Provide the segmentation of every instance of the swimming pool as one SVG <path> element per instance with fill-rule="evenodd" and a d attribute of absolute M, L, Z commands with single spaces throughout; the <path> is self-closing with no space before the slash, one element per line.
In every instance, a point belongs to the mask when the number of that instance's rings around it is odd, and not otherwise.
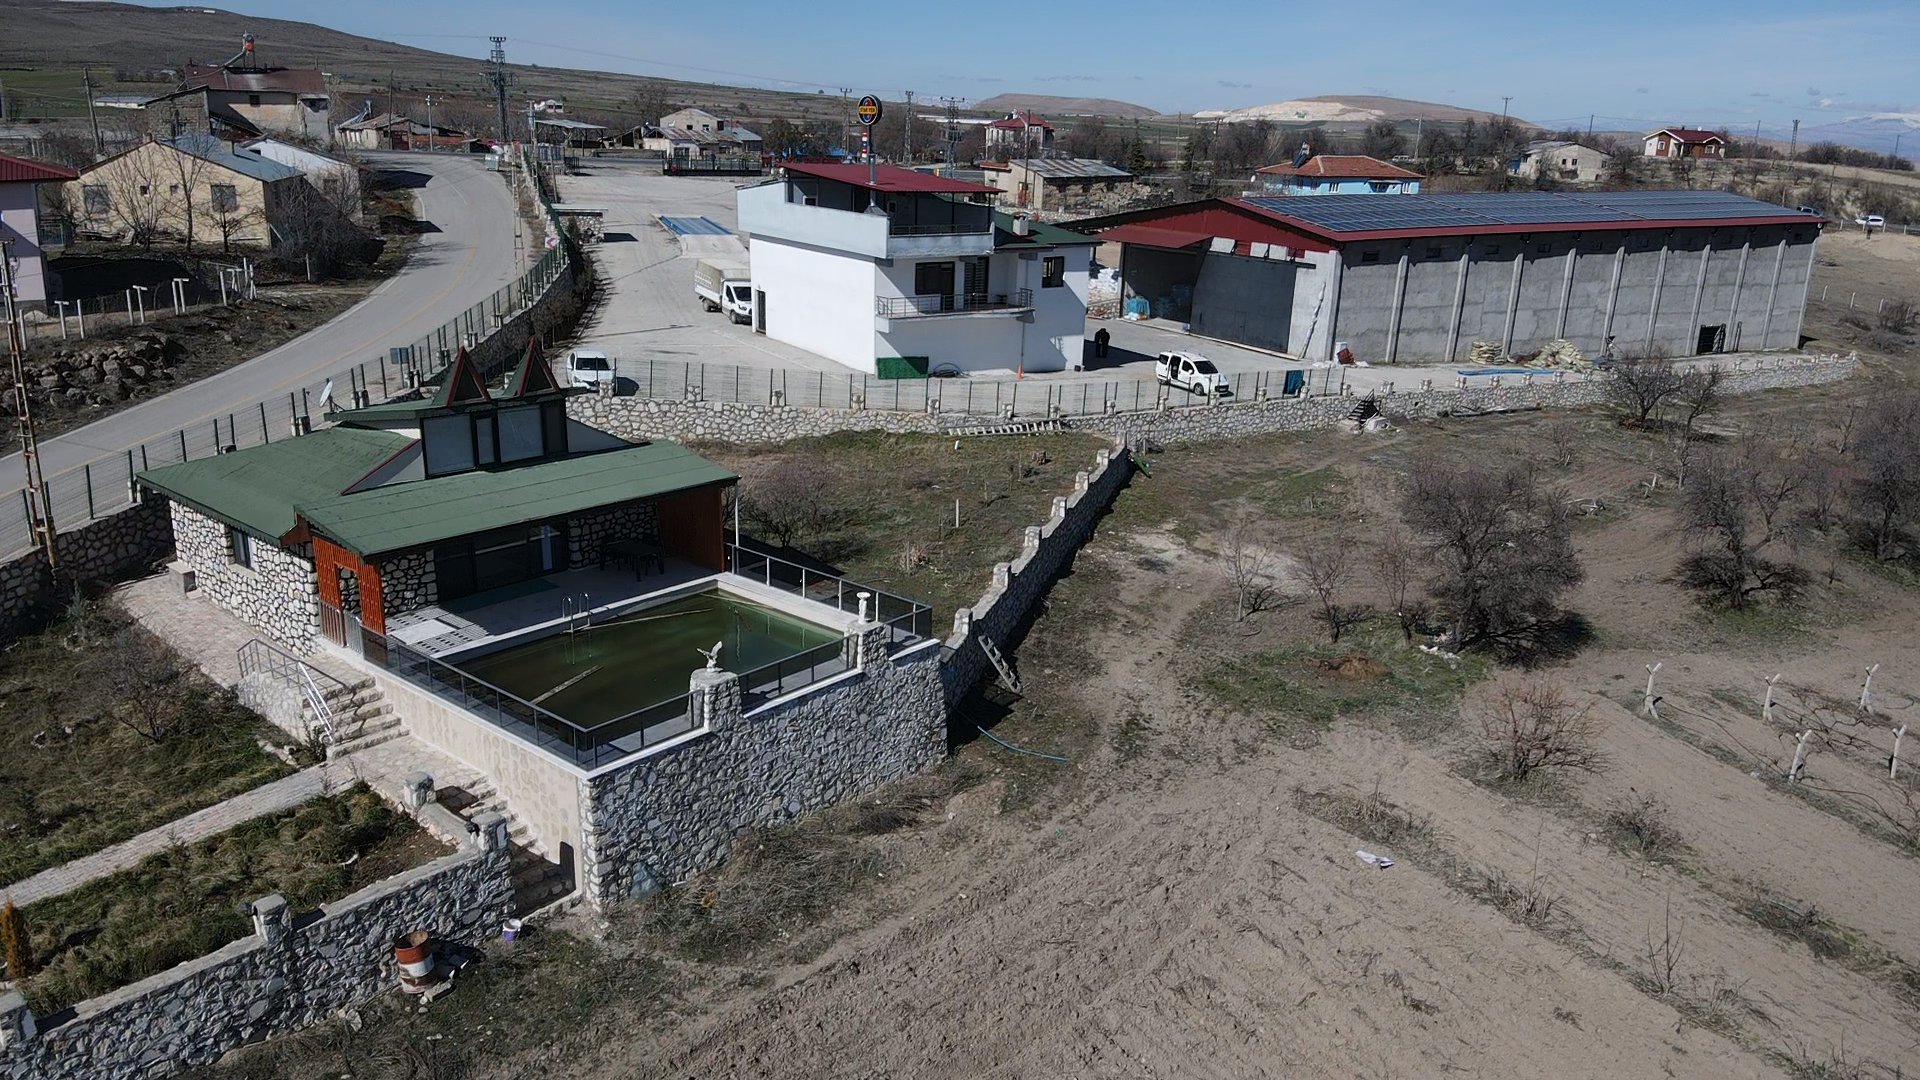
<path fill-rule="evenodd" d="M 550 635 L 477 655 L 447 657 L 448 664 L 581 727 L 590 727 L 687 692 L 690 674 L 707 663 L 699 651 L 721 642 L 720 667 L 743 674 L 842 639 L 842 632 L 713 588 L 681 598 L 620 613 L 599 613 L 594 624 L 569 631 L 563 625 Z"/>

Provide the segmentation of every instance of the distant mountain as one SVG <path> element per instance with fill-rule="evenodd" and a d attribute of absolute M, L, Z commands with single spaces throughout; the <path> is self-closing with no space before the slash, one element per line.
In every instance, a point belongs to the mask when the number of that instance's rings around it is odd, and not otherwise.
<path fill-rule="evenodd" d="M 1202 111 L 1194 114 L 1196 119 L 1244 123 L 1264 118 L 1277 124 L 1365 124 L 1380 120 L 1410 120 L 1418 118 L 1443 122 L 1484 121 L 1499 119 L 1497 114 L 1442 104 L 1370 95 L 1324 95 L 1248 107 Z"/>
<path fill-rule="evenodd" d="M 1162 114 L 1148 107 L 1112 99 L 1071 97 L 1020 93 L 1004 93 L 969 106 L 971 110 L 1003 113 L 1030 110 L 1048 116 L 1098 116 L 1128 119 L 1149 119 Z"/>
<path fill-rule="evenodd" d="M 1802 124 L 1799 136 L 1801 148 L 1812 143 L 1830 141 L 1861 149 L 1888 154 L 1894 153 L 1897 138 L 1901 157 L 1912 159 L 1920 156 L 1920 112 L 1884 112 L 1875 113 L 1824 124 Z"/>

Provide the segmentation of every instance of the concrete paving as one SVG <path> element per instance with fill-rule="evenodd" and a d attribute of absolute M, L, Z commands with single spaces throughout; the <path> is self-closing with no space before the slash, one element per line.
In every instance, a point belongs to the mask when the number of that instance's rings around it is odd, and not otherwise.
<path fill-rule="evenodd" d="M 385 355 L 388 347 L 411 344 L 513 279 L 523 269 L 514 249 L 515 207 L 508 185 L 471 155 L 367 154 L 373 166 L 416 172 L 426 179 L 416 192 L 419 215 L 438 230 L 422 234 L 405 268 L 348 311 L 309 333 L 247 362 L 40 444 L 42 467 L 49 480 L 90 463 L 109 462 L 118 469 L 125 451 L 148 440 L 250 408 L 258 401 L 284 398 L 289 390 L 315 386 L 354 363 Z M 17 452 L 0 459 L 1 496 L 20 488 L 22 475 Z"/>

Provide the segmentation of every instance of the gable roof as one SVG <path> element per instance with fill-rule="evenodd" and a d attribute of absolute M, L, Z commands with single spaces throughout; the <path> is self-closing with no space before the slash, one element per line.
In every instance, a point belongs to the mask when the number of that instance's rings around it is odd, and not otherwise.
<path fill-rule="evenodd" d="M 1686 128 L 1662 128 L 1647 134 L 1644 138 L 1650 139 L 1662 134 L 1666 134 L 1683 143 L 1703 143 L 1712 141 L 1725 142 L 1724 137 L 1711 130 Z"/>
<path fill-rule="evenodd" d="M 302 176 L 301 170 L 266 158 L 257 153 L 243 149 L 237 150 L 218 138 L 203 132 L 191 132 L 155 141 L 214 164 L 264 182 L 273 182 Z"/>
<path fill-rule="evenodd" d="M 279 540 L 297 526 L 295 505 L 335 497 L 414 441 L 405 434 L 347 427 L 334 427 L 233 452 L 152 469 L 140 474 L 141 482 L 187 505 L 259 535 Z"/>
<path fill-rule="evenodd" d="M 67 181 L 77 179 L 79 174 L 70 169 L 29 159 L 4 154 L 0 154 L 0 182 L 26 182 L 35 183 Z"/>
<path fill-rule="evenodd" d="M 531 335 L 520 363 L 508 382 L 505 395 L 511 398 L 560 389 L 537 336 Z"/>
<path fill-rule="evenodd" d="M 1014 219 L 1013 214 L 996 211 L 993 216 L 995 227 L 995 250 L 1028 247 L 1048 247 L 1099 244 L 1099 239 L 1056 226 L 1029 220 L 1027 236 L 1020 236 L 1013 233 Z"/>
<path fill-rule="evenodd" d="M 987 126 L 1001 130 L 1020 130 L 1030 127 L 1052 130 L 1052 125 L 1028 109 L 1023 112 L 1016 112 L 993 121 Z"/>
<path fill-rule="evenodd" d="M 1420 174 L 1365 155 L 1323 155 L 1315 155 L 1299 167 L 1293 166 L 1290 162 L 1272 165 L 1257 170 L 1257 174 L 1322 178 L 1384 180 L 1391 179 L 1424 179 Z"/>
<path fill-rule="evenodd" d="M 461 346 L 447 375 L 430 399 L 429 406 L 437 408 L 461 403 L 490 401 L 492 397 L 465 347 Z"/>
<path fill-rule="evenodd" d="M 788 173 L 831 180 L 874 191 L 976 194 L 997 194 L 999 189 L 890 165 L 871 166 L 873 179 L 869 179 L 870 166 L 862 164 L 829 164 L 790 162 L 784 166 Z"/>

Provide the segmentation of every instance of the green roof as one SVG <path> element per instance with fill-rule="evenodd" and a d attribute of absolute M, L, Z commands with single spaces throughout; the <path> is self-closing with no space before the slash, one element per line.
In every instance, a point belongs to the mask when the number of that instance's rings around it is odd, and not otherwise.
<path fill-rule="evenodd" d="M 295 505 L 336 496 L 413 441 L 404 434 L 356 428 L 328 428 L 239 451 L 148 470 L 140 474 L 140 481 L 180 501 L 258 534 L 277 539 L 295 528 Z"/>
<path fill-rule="evenodd" d="M 735 474 L 669 440 L 657 441 L 496 470 L 480 470 L 390 485 L 299 503 L 299 511 L 318 532 L 363 556 L 421 547 L 450 538 L 557 517 L 736 479 Z"/>
<path fill-rule="evenodd" d="M 1029 221 L 1029 234 L 1023 238 L 1013 233 L 1013 214 L 996 211 L 994 217 L 996 232 L 995 245 L 996 249 L 1028 246 L 1039 247 L 1085 245 L 1096 245 L 1101 242 L 1093 237 L 1056 226 L 1033 221 Z"/>

